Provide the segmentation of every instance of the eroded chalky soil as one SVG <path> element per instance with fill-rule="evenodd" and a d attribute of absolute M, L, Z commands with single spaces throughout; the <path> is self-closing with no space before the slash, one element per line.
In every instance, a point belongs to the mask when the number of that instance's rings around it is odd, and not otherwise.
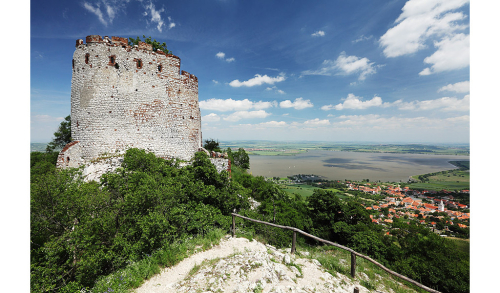
<path fill-rule="evenodd" d="M 352 282 L 350 278 L 338 273 L 334 276 L 324 270 L 317 260 L 295 254 L 291 254 L 285 250 L 278 250 L 271 246 L 260 243 L 254 240 L 250 241 L 244 238 L 226 238 L 217 246 L 209 250 L 195 254 L 173 267 L 166 269 L 143 284 L 136 292 L 273 292 L 353 292 L 354 287 L 358 287 L 360 292 L 370 292 L 365 288 Z"/>

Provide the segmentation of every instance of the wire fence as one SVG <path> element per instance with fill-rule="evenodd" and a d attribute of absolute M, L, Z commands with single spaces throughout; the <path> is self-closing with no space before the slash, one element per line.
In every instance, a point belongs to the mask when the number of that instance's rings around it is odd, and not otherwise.
<path fill-rule="evenodd" d="M 350 252 L 351 256 L 351 270 L 350 270 L 352 278 L 355 278 L 356 266 L 356 256 L 369 261 L 388 273 L 406 281 L 428 292 L 435 293 L 441 293 L 441 292 L 428 287 L 416 281 L 395 272 L 387 268 L 371 258 L 342 245 L 320 238 L 305 232 L 297 228 L 293 227 L 279 225 L 263 221 L 250 218 L 234 213 L 232 213 L 232 235 L 234 238 L 236 231 L 236 217 L 249 221 L 262 224 L 266 227 L 269 226 L 269 228 L 262 228 L 258 225 L 253 228 L 271 239 L 275 236 L 274 242 L 284 246 L 290 242 L 290 236 L 292 241 L 291 250 L 292 255 L 296 251 L 297 233 L 312 239 L 344 250 Z M 282 229 L 289 232 L 282 233 L 272 230 L 275 229 Z"/>

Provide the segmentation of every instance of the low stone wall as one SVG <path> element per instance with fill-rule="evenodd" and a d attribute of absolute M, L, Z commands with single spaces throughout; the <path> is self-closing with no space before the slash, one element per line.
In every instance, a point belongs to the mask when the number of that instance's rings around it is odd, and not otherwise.
<path fill-rule="evenodd" d="M 217 171 L 218 172 L 220 173 L 225 170 L 226 171 L 228 171 L 230 175 L 231 168 L 230 161 L 229 159 L 221 158 L 210 158 L 211 163 L 216 167 Z"/>

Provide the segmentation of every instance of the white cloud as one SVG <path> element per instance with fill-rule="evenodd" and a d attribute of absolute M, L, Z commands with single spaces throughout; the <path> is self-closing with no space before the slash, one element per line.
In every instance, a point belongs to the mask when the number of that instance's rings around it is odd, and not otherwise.
<path fill-rule="evenodd" d="M 384 49 L 383 51 L 386 57 L 395 57 L 414 53 L 426 47 L 426 40 L 432 36 L 438 36 L 448 35 L 460 30 L 464 30 L 467 25 L 457 23 L 467 17 L 461 12 L 450 12 L 467 4 L 470 0 L 409 0 L 402 9 L 402 13 L 395 21 L 396 25 L 388 30 L 379 40 L 380 44 Z"/>
<path fill-rule="evenodd" d="M 453 97 L 443 97 L 438 99 L 432 100 L 415 101 L 409 102 L 404 102 L 400 99 L 391 104 L 396 107 L 400 110 L 425 111 L 440 109 L 447 112 L 452 111 L 469 111 L 470 107 L 470 95 L 465 95 L 464 98 L 460 99 Z"/>
<path fill-rule="evenodd" d="M 254 102 L 253 104 L 253 108 L 257 110 L 265 109 L 278 106 L 276 101 L 270 102 L 266 102 L 260 101 L 258 102 Z"/>
<path fill-rule="evenodd" d="M 365 130 L 369 129 L 388 130 L 402 130 L 407 131 L 411 129 L 416 131 L 420 131 L 423 129 L 428 132 L 432 130 L 444 130 L 459 127 L 467 127 L 469 123 L 469 116 L 467 115 L 457 117 L 445 118 L 432 118 L 420 116 L 418 117 L 384 117 L 380 115 L 371 114 L 367 115 L 348 115 L 350 116 L 343 115 L 337 118 L 337 122 L 333 123 L 333 127 L 353 129 L 361 129 Z"/>
<path fill-rule="evenodd" d="M 153 22 L 157 24 L 157 26 L 156 26 L 159 32 L 162 32 L 162 29 L 165 23 L 164 22 L 160 14 L 162 12 L 164 12 L 164 9 L 157 10 L 152 2 L 149 3 L 149 4 L 145 6 L 145 9 L 149 10 L 149 14 L 151 17 L 151 22 Z"/>
<path fill-rule="evenodd" d="M 320 30 L 316 32 L 311 35 L 311 36 L 316 37 L 321 36 L 319 37 L 325 36 L 325 32 Z"/>
<path fill-rule="evenodd" d="M 106 4 L 106 11 L 108 15 L 110 22 L 110 24 L 113 20 L 115 16 L 116 12 L 115 8 L 112 7 Z"/>
<path fill-rule="evenodd" d="M 308 120 L 303 123 L 306 126 L 326 126 L 330 125 L 330 121 L 327 119 L 321 120 L 318 118 L 316 118 L 312 120 Z"/>
<path fill-rule="evenodd" d="M 88 11 L 96 15 L 101 23 L 106 26 L 107 26 L 107 22 L 104 18 L 104 16 L 100 8 L 100 4 L 98 3 L 97 2 L 96 7 L 86 2 L 83 2 L 83 7 Z"/>
<path fill-rule="evenodd" d="M 362 101 L 362 97 L 358 97 L 351 93 L 350 93 L 344 101 L 343 103 L 340 103 L 334 106 L 332 105 L 326 105 L 321 107 L 321 109 L 327 111 L 333 109 L 337 110 L 352 109 L 357 109 L 357 110 L 370 108 L 371 107 L 375 107 L 382 106 L 383 102 L 381 98 L 376 96 L 371 99 L 372 100 Z"/>
<path fill-rule="evenodd" d="M 470 62 L 470 35 L 457 34 L 453 36 L 444 38 L 439 42 L 435 42 L 434 46 L 438 48 L 436 52 L 424 59 L 424 62 L 428 64 L 432 64 L 431 68 L 426 68 L 419 73 L 421 75 L 428 75 L 434 73 L 459 69 L 469 66 Z"/>
<path fill-rule="evenodd" d="M 64 120 L 64 117 L 54 117 L 49 115 L 45 115 L 43 114 L 41 115 L 35 115 L 31 116 L 31 123 L 46 122 L 59 122 Z"/>
<path fill-rule="evenodd" d="M 256 74 L 255 77 L 246 81 L 241 82 L 238 80 L 234 80 L 229 83 L 230 86 L 235 87 L 239 87 L 244 86 L 249 87 L 256 86 L 264 84 L 269 84 L 273 85 L 274 83 L 284 81 L 286 78 L 284 74 L 283 73 L 276 77 L 270 77 L 266 75 L 264 75 Z"/>
<path fill-rule="evenodd" d="M 220 116 L 214 113 L 212 113 L 207 115 L 206 115 L 202 117 L 202 121 L 207 122 L 215 122 L 220 121 Z"/>
<path fill-rule="evenodd" d="M 169 25 L 169 29 L 171 29 L 175 27 L 176 25 L 177 24 L 173 22 L 171 17 L 168 17 Z"/>
<path fill-rule="evenodd" d="M 367 75 L 376 73 L 376 67 L 379 66 L 374 66 L 374 62 L 370 62 L 370 61 L 367 57 L 362 58 L 355 56 L 347 56 L 345 52 L 341 52 L 339 56 L 335 61 L 331 60 L 324 60 L 320 69 L 316 70 L 307 70 L 302 72 L 302 75 L 324 75 L 329 76 L 335 73 L 340 75 L 344 75 L 359 74 L 358 80 L 364 80 Z"/>
<path fill-rule="evenodd" d="M 351 42 L 353 43 L 357 43 L 362 41 L 369 40 L 374 36 L 372 35 L 368 36 L 370 37 L 366 37 L 363 35 L 362 34 L 359 38 Z"/>
<path fill-rule="evenodd" d="M 235 61 L 235 58 L 233 57 L 225 59 L 226 54 L 223 52 L 218 52 L 215 56 L 220 59 L 224 60 L 229 63 Z"/>
<path fill-rule="evenodd" d="M 361 58 L 354 56 L 346 56 L 345 52 L 342 52 L 339 56 L 335 62 L 335 67 L 339 69 L 343 75 L 347 75 L 355 73 L 360 73 L 359 80 L 364 80 L 367 75 L 376 73 L 376 70 L 373 65 L 375 63 L 369 63 L 369 59 L 365 57 L 366 58 Z"/>
<path fill-rule="evenodd" d="M 226 121 L 234 122 L 238 121 L 242 119 L 246 119 L 265 118 L 272 114 L 267 112 L 263 110 L 258 110 L 256 111 L 238 111 L 231 114 L 226 117 L 222 119 Z"/>
<path fill-rule="evenodd" d="M 213 80 L 211 81 L 215 84 L 216 84 L 220 83 L 216 80 Z"/>
<path fill-rule="evenodd" d="M 271 87 L 267 87 L 266 90 L 266 91 L 270 91 L 274 90 L 276 93 L 281 94 L 287 94 L 284 91 L 279 89 L 275 86 Z"/>
<path fill-rule="evenodd" d="M 278 127 L 284 127 L 288 126 L 286 122 L 282 121 L 269 121 L 267 122 L 263 122 L 258 124 L 258 126 L 265 127 L 277 128 Z"/>
<path fill-rule="evenodd" d="M 225 99 L 227 100 L 219 99 L 212 99 L 201 101 L 200 100 L 199 105 L 200 109 L 224 112 L 231 111 L 240 111 L 254 109 L 258 110 L 270 108 L 278 104 L 275 102 L 265 102 L 261 101 L 257 102 L 253 102 L 247 99 L 241 100 Z"/>
<path fill-rule="evenodd" d="M 307 108 L 313 107 L 313 105 L 310 101 L 309 99 L 305 100 L 301 97 L 296 99 L 294 100 L 296 101 L 292 102 L 290 100 L 286 100 L 279 103 L 281 104 L 279 104 L 281 108 L 293 108 L 297 110 L 301 110 Z"/>
<path fill-rule="evenodd" d="M 462 81 L 464 82 L 460 82 L 453 84 L 449 84 L 440 88 L 438 91 L 438 92 L 445 91 L 451 91 L 459 93 L 466 93 L 470 92 L 470 82 L 468 81 Z"/>

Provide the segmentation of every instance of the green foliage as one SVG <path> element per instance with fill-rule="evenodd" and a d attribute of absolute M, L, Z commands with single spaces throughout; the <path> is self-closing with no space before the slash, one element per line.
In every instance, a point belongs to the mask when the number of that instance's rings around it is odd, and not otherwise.
<path fill-rule="evenodd" d="M 214 140 L 215 139 L 206 139 L 203 147 L 210 152 L 212 151 L 221 153 L 222 151 L 220 147 L 219 142 Z"/>
<path fill-rule="evenodd" d="M 316 236 L 343 244 L 349 243 L 351 236 L 357 232 L 367 230 L 369 225 L 371 225 L 371 221 L 367 212 L 360 204 L 354 201 L 341 201 L 332 191 L 318 189 L 314 191 L 313 195 L 308 198 L 308 205 L 311 218 L 314 224 L 314 230 Z"/>
<path fill-rule="evenodd" d="M 135 40 L 132 36 L 128 39 L 129 45 L 133 46 L 134 45 L 138 45 L 141 41 L 147 44 L 151 44 L 153 48 L 153 51 L 160 50 L 164 52 L 166 54 L 173 54 L 172 51 L 168 50 L 165 42 L 161 43 L 157 41 L 155 40 L 157 39 L 152 40 L 151 36 L 146 38 L 144 34 L 143 36 L 144 40 L 142 40 L 138 35 L 136 39 Z"/>
<path fill-rule="evenodd" d="M 228 155 L 234 165 L 239 167 L 243 169 L 249 169 L 250 167 L 249 157 L 245 150 L 243 148 L 239 148 L 237 152 L 232 152 L 231 149 L 228 149 Z"/>
<path fill-rule="evenodd" d="M 32 171 L 31 190 L 31 286 L 33 291 L 39 291 L 71 289 L 71 286 L 92 287 L 99 276 L 107 275 L 124 267 L 131 262 L 136 262 L 177 241 L 196 235 L 206 235 L 216 228 L 227 229 L 230 225 L 230 213 L 235 209 L 248 208 L 248 202 L 245 190 L 238 184 L 229 181 L 227 172 L 218 173 L 203 152 L 197 153 L 191 166 L 179 168 L 177 162 L 162 159 L 138 149 L 129 149 L 125 155 L 122 167 L 112 173 L 104 174 L 100 182 L 84 182 L 77 169 L 45 172 Z M 36 167 L 48 163 L 39 155 L 32 155 Z M 148 269 L 140 275 L 146 277 L 155 272 Z"/>
<path fill-rule="evenodd" d="M 161 267 L 173 265 L 194 251 L 191 239 L 205 239 L 200 245 L 206 250 L 226 232 L 231 224 L 231 213 L 235 210 L 242 215 L 282 225 L 296 227 L 306 232 L 344 245 L 369 256 L 395 271 L 442 292 L 469 292 L 469 254 L 468 247 L 438 236 L 422 226 L 395 219 L 390 235 L 386 235 L 381 226 L 372 224 L 368 213 L 356 198 L 348 197 L 343 200 L 330 190 L 317 189 L 304 201 L 301 196 L 290 196 L 275 184 L 262 178 L 249 175 L 244 167 L 233 164 L 231 181 L 227 172 L 218 173 L 204 152 L 197 153 L 189 166 L 181 168 L 175 160 L 165 160 L 143 150 L 131 149 L 125 155 L 122 167 L 103 176 L 100 182 L 84 182 L 77 169 L 55 171 L 56 153 L 31 153 L 31 287 L 33 292 L 46 291 L 74 292 L 86 286 L 96 292 L 116 291 L 124 292 L 141 284 L 143 280 L 158 272 Z M 236 218 L 237 235 L 258 239 L 279 247 L 290 247 L 293 233 L 289 231 Z M 328 270 L 348 272 L 348 267 L 325 259 L 321 261 Z M 256 209 L 249 209 L 248 196 L 261 203 Z M 303 236 L 297 238 L 297 244 L 316 244 Z M 234 154 L 229 148 L 228 153 L 234 158 Z M 368 282 L 365 286 L 376 286 Z"/>
<path fill-rule="evenodd" d="M 48 144 L 46 148 L 46 152 L 52 152 L 56 149 L 61 149 L 68 143 L 72 141 L 71 134 L 71 118 L 69 114 L 60 124 L 57 131 L 54 133 L 54 137 L 52 141 Z"/>

